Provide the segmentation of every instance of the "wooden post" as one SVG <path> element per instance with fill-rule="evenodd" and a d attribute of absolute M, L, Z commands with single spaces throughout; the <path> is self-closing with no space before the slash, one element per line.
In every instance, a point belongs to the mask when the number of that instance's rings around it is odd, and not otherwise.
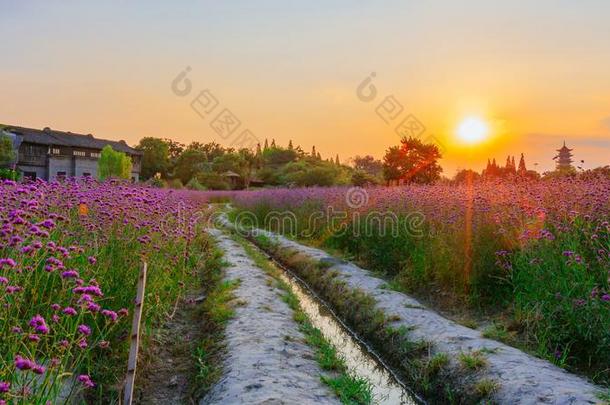
<path fill-rule="evenodd" d="M 129 354 L 128 367 L 124 393 L 124 405 L 132 405 L 133 393 L 136 371 L 139 342 L 139 334 L 142 311 L 144 300 L 144 296 L 146 281 L 147 267 L 147 263 L 143 262 L 138 281 L 137 290 L 137 294 L 134 309 L 132 325 L 130 350 Z"/>

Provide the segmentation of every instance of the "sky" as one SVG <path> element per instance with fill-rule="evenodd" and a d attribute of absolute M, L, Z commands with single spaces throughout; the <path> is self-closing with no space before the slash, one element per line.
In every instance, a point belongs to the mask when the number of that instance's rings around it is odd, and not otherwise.
<path fill-rule="evenodd" d="M 586 169 L 610 163 L 610 1 L 514 1 L 494 2 L 480 0 L 448 1 L 273 0 L 181 1 L 0 1 L 0 87 L 2 91 L 0 123 L 94 134 L 101 138 L 123 140 L 134 146 L 144 136 L 167 137 L 184 143 L 215 141 L 225 145 L 238 144 L 244 130 L 263 142 L 265 138 L 284 146 L 291 140 L 308 152 L 314 144 L 324 158 L 338 155 L 343 163 L 353 156 L 370 154 L 381 159 L 385 150 L 401 140 L 395 129 L 402 120 L 415 118 L 425 130 L 417 135 L 440 146 L 445 176 L 451 177 L 459 168 L 483 169 L 489 156 L 503 163 L 508 155 L 524 154 L 528 167 L 540 171 L 553 169 L 555 152 L 564 142 L 574 150 L 574 159 Z M 456 128 L 467 117 L 477 117 L 489 127 L 487 138 L 476 144 L 466 144 L 456 134 Z M 227 109 L 240 124 L 231 134 L 215 131 L 213 121 Z M 371 101 L 357 88 L 369 77 L 362 89 L 376 91 Z M 175 79 L 187 69 L 188 90 L 183 78 Z"/>

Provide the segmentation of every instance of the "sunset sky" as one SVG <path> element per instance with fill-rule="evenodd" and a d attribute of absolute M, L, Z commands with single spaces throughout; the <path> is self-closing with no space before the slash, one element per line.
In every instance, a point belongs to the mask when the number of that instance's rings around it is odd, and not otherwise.
<path fill-rule="evenodd" d="M 452 176 L 458 168 L 483 168 L 489 155 L 504 163 L 507 153 L 517 157 L 524 151 L 529 168 L 551 170 L 555 151 L 565 141 L 587 168 L 610 163 L 610 1 L 566 1 L 423 1 L 210 1 L 174 2 L 0 1 L 0 82 L 3 98 L 0 108 L 0 123 L 87 133 L 110 139 L 123 139 L 133 145 L 143 136 L 169 137 L 187 144 L 192 141 L 230 143 L 220 138 L 209 125 L 216 114 L 226 107 L 242 122 L 238 132 L 247 128 L 257 137 L 286 145 L 290 139 L 308 151 L 314 143 L 324 158 L 338 153 L 342 161 L 359 153 L 382 157 L 385 148 L 400 141 L 392 126 L 385 123 L 374 110 L 386 96 L 393 95 L 405 108 L 396 121 L 411 113 L 427 127 L 424 136 L 434 135 L 443 145 L 445 175 Z M 456 128 L 465 118 L 475 116 L 489 125 L 489 136 L 479 143 L 466 144 L 456 136 Z M 190 102 L 205 88 L 218 99 L 219 107 L 203 118 L 191 109 Z M 183 98 L 172 92 L 172 80 L 189 65 L 192 92 Z M 378 95 L 371 103 L 360 100 L 355 89 L 373 72 Z"/>

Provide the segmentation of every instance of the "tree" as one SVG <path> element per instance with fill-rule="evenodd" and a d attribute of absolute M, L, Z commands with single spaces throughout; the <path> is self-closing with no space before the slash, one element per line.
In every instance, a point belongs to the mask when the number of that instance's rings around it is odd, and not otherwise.
<path fill-rule="evenodd" d="M 215 142 L 211 142 L 204 144 L 197 142 L 193 142 L 187 146 L 187 150 L 196 150 L 204 153 L 208 162 L 211 162 L 218 157 L 226 153 L 231 151 L 233 149 L 225 149 L 219 144 Z"/>
<path fill-rule="evenodd" d="M 144 180 L 148 179 L 152 177 L 157 173 L 160 173 L 163 178 L 166 178 L 170 163 L 169 146 L 165 140 L 158 138 L 150 137 L 146 137 L 141 139 L 136 149 L 137 149 L 143 152 L 142 160 L 141 175 Z"/>
<path fill-rule="evenodd" d="M 288 150 L 292 150 L 294 149 L 293 145 L 292 140 L 289 140 L 288 149 Z"/>
<path fill-rule="evenodd" d="M 338 167 L 340 164 L 340 162 L 338 154 L 337 153 L 335 159 L 335 163 Z"/>
<path fill-rule="evenodd" d="M 132 165 L 132 161 L 125 153 L 113 150 L 110 145 L 106 145 L 101 151 L 101 155 L 98 161 L 98 175 L 101 180 L 104 180 L 110 178 L 119 178 L 128 179 L 131 177 Z"/>
<path fill-rule="evenodd" d="M 454 182 L 459 183 L 469 183 L 474 182 L 480 179 L 481 175 L 480 175 L 476 172 L 470 169 L 464 169 L 457 172 L 453 180 Z"/>
<path fill-rule="evenodd" d="M 392 147 L 387 150 L 384 159 L 384 175 L 387 180 L 394 180 L 401 179 L 407 182 L 423 184 L 433 183 L 439 179 L 442 169 L 438 163 L 438 161 L 442 156 L 437 146 L 433 144 L 425 144 L 417 138 L 410 137 L 401 139 L 401 145 Z"/>
<path fill-rule="evenodd" d="M 249 149 L 244 148 L 239 151 L 239 153 L 243 161 L 240 174 L 243 179 L 245 188 L 248 189 L 255 169 L 259 167 L 261 158 Z"/>
<path fill-rule="evenodd" d="M 0 133 L 0 165 L 6 166 L 10 164 L 14 161 L 16 156 L 15 152 L 13 148 L 13 143 L 12 139 L 8 136 Z"/>
<path fill-rule="evenodd" d="M 355 169 L 366 173 L 371 176 L 376 177 L 381 177 L 383 173 L 383 162 L 374 158 L 374 157 L 370 155 L 364 156 L 357 156 L 353 158 L 353 164 Z"/>
<path fill-rule="evenodd" d="M 367 172 L 362 170 L 355 169 L 352 174 L 351 179 L 351 183 L 355 186 L 360 186 L 360 187 L 372 185 L 377 185 L 382 183 L 380 180 L 379 176 L 374 176 Z"/>
<path fill-rule="evenodd" d="M 271 147 L 263 151 L 263 159 L 266 164 L 275 165 L 281 165 L 286 164 L 290 162 L 296 161 L 298 156 L 296 151 L 292 150 L 275 147 Z"/>
<path fill-rule="evenodd" d="M 203 150 L 187 148 L 178 158 L 174 170 L 174 176 L 178 177 L 185 185 L 195 176 L 205 170 L 208 165 L 207 156 Z"/>
<path fill-rule="evenodd" d="M 163 139 L 168 146 L 169 158 L 171 163 L 174 163 L 183 152 L 185 148 L 185 145 L 167 138 Z"/>
<path fill-rule="evenodd" d="M 521 153 L 520 162 L 519 160 L 519 165 L 517 173 L 521 176 L 525 176 L 527 173 L 527 171 L 523 153 Z"/>

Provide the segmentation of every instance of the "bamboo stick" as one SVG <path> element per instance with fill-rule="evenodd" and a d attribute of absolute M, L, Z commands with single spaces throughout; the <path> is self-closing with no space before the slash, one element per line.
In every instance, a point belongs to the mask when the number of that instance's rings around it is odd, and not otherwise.
<path fill-rule="evenodd" d="M 146 281 L 147 263 L 143 262 L 138 281 L 136 301 L 135 302 L 132 326 L 131 340 L 128 364 L 128 368 L 124 393 L 124 405 L 132 405 L 133 393 L 136 371 L 139 342 L 140 325 L 143 306 Z"/>

